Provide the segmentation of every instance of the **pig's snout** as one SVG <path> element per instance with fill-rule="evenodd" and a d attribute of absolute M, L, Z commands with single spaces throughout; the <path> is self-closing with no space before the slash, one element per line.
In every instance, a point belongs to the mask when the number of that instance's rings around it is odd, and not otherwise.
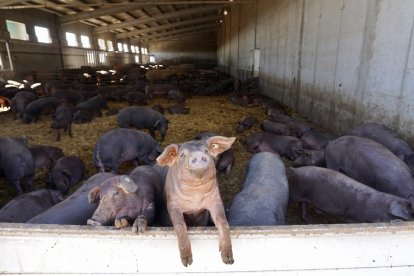
<path fill-rule="evenodd" d="M 200 151 L 190 154 L 192 155 L 189 158 L 189 167 L 195 169 L 199 169 L 204 168 L 208 166 L 210 162 L 210 157 L 206 154 Z"/>

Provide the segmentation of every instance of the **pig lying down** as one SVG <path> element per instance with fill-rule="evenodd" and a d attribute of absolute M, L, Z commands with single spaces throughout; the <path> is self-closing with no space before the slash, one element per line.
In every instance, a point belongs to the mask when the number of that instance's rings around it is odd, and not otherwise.
<path fill-rule="evenodd" d="M 106 180 L 89 192 L 88 198 L 90 203 L 95 203 L 99 201 L 98 207 L 91 218 L 87 222 L 88 225 L 109 225 L 114 224 L 116 228 L 123 228 L 128 226 L 133 223 L 133 231 L 139 233 L 143 233 L 148 225 L 153 225 L 156 216 L 157 208 L 160 204 L 162 192 L 162 186 L 161 179 L 155 170 L 148 166 L 139 166 L 131 172 L 129 176 L 124 175 L 120 176 L 115 176 Z"/>
<path fill-rule="evenodd" d="M 234 262 L 230 235 L 230 228 L 226 218 L 222 200 L 219 191 L 214 160 L 218 155 L 231 147 L 235 140 L 235 137 L 230 138 L 219 136 L 214 136 L 205 140 L 195 141 L 191 141 L 181 144 L 172 144 L 165 148 L 164 152 L 156 159 L 160 166 L 168 166 L 169 168 L 166 179 L 164 194 L 166 198 L 168 212 L 178 239 L 181 261 L 184 266 L 191 265 L 193 260 L 190 241 L 187 232 L 187 224 L 192 225 L 200 221 L 200 217 L 204 217 L 207 209 L 219 233 L 221 257 L 225 264 L 231 264 Z M 205 223 L 205 219 L 201 219 Z"/>
<path fill-rule="evenodd" d="M 388 222 L 394 220 L 413 220 L 414 208 L 408 200 L 397 196 L 378 191 L 334 170 L 312 166 L 308 166 L 294 169 L 292 168 L 289 180 L 290 186 L 290 197 L 292 201 L 301 204 L 302 218 L 306 222 L 306 207 L 307 203 L 311 203 L 319 210 L 323 212 L 335 215 L 339 215 L 357 222 Z"/>

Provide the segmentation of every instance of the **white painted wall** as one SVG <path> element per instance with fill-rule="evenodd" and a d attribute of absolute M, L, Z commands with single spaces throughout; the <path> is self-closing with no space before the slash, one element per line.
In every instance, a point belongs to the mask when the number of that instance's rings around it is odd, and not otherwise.
<path fill-rule="evenodd" d="M 390 127 L 414 143 L 414 116 L 410 110 L 414 104 L 414 1 L 407 0 L 257 0 L 244 4 L 234 5 L 221 28 L 218 56 L 223 66 L 230 66 L 229 71 L 233 73 L 248 67 L 251 51 L 255 48 L 261 48 L 260 80 L 261 90 L 265 94 L 282 101 L 312 121 L 340 134 L 349 128 L 363 122 L 380 122 Z M 239 48 L 238 55 L 230 54 L 228 48 Z M 236 21 L 238 21 L 238 33 L 234 32 Z M 231 25 L 232 35 L 227 32 Z"/>
<path fill-rule="evenodd" d="M 130 228 L 122 230 L 114 230 L 110 227 L 16 224 L 0 224 L 0 274 L 65 275 L 76 274 L 89 275 L 116 274 L 169 275 L 184 274 L 189 275 L 207 273 L 211 275 L 222 274 L 243 275 L 248 273 L 258 275 L 344 275 L 414 275 L 414 260 L 411 253 L 414 246 L 414 223 L 402 223 L 291 226 L 259 227 L 232 227 L 231 236 L 235 261 L 233 265 L 226 265 L 222 263 L 218 249 L 218 231 L 214 228 L 190 228 L 190 237 L 193 255 L 193 264 L 187 268 L 181 265 L 176 236 L 171 228 L 152 228 L 140 235 L 132 233 Z"/>

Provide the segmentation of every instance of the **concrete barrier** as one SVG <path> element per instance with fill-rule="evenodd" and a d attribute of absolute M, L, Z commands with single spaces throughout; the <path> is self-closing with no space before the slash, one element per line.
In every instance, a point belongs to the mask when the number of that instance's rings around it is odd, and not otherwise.
<path fill-rule="evenodd" d="M 232 238 L 235 263 L 231 266 L 222 263 L 218 249 L 218 234 L 215 228 L 191 228 L 189 232 L 193 253 L 193 264 L 187 268 L 181 265 L 175 234 L 171 228 L 151 228 L 143 234 L 138 235 L 131 232 L 129 228 L 121 230 L 115 230 L 111 227 L 73 226 L 20 224 L 0 224 L 0 274 L 53 274 L 66 275 L 81 274 L 85 275 L 98 274 L 140 274 L 144 275 L 195 274 L 205 273 L 242 275 L 247 273 L 261 275 L 278 273 L 278 275 L 380 275 L 414 275 L 414 259 L 411 254 L 414 247 L 414 223 L 402 223 L 329 225 L 261 227 L 232 227 Z"/>

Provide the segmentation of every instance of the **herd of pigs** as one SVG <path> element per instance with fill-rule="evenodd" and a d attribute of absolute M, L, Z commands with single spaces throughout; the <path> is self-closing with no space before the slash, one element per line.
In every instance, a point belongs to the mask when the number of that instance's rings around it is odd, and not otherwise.
<path fill-rule="evenodd" d="M 408 144 L 388 127 L 374 123 L 366 123 L 349 130 L 345 135 L 340 136 L 314 129 L 311 124 L 287 114 L 285 107 L 278 101 L 258 94 L 256 89 L 249 89 L 251 82 L 239 82 L 227 77 L 198 93 L 205 96 L 230 92 L 228 99 L 233 103 L 244 107 L 261 106 L 269 118 L 260 122 L 256 117 L 248 117 L 239 123 L 234 132 L 241 133 L 259 123 L 263 131 L 251 134 L 246 139 L 246 149 L 254 154 L 248 163 L 244 182 L 229 208 L 224 208 L 216 176 L 217 171 L 230 172 L 235 159 L 231 148 L 236 137 L 225 137 L 213 132 L 201 132 L 191 141 L 171 144 L 162 149 L 156 139 L 157 131 L 162 142 L 168 133 L 169 122 L 164 115 L 164 106 L 147 107 L 149 98 L 164 97 L 174 104 L 168 111 L 172 113 L 189 114 L 189 109 L 185 107 L 186 94 L 179 85 L 162 83 L 150 84 L 138 80 L 139 85 L 128 87 L 101 87 L 91 91 L 70 90 L 56 82 L 45 84 L 46 96 L 38 97 L 37 93 L 25 88 L 18 89 L 2 88 L 0 95 L 9 98 L 15 119 L 25 123 L 35 123 L 41 115 L 49 114 L 53 120 L 51 127 L 57 131 L 56 140 L 60 139 L 60 129 L 71 135 L 71 122 L 86 123 L 103 114 L 101 109 L 108 108 L 107 101 L 127 101 L 129 105 L 119 110 L 108 110 L 107 114 L 117 116 L 118 127 L 103 134 L 97 140 L 91 156 L 97 173 L 89 178 L 71 195 L 67 196 L 68 190 L 85 178 L 85 166 L 77 156 L 64 156 L 60 148 L 49 146 L 27 147 L 27 138 L 0 136 L 0 176 L 4 176 L 14 188 L 17 196 L 0 209 L 0 221 L 53 224 L 100 225 L 113 225 L 117 228 L 132 226 L 133 232 L 142 233 L 149 226 L 173 226 L 178 239 L 181 261 L 186 266 L 192 263 L 191 247 L 187 234 L 187 226 L 201 226 L 214 225 L 219 229 L 221 258 L 226 265 L 233 263 L 230 235 L 230 226 L 284 225 L 288 201 L 299 204 L 303 221 L 308 222 L 306 215 L 308 204 L 318 211 L 357 222 L 386 222 L 400 220 L 412 220 L 414 216 L 414 153 Z M 47 189 L 32 191 L 34 170 L 51 166 L 45 181 Z M 125 174 L 118 175 L 120 163 L 133 160 L 136 168 Z M 284 157 L 295 167 L 285 167 Z"/>

